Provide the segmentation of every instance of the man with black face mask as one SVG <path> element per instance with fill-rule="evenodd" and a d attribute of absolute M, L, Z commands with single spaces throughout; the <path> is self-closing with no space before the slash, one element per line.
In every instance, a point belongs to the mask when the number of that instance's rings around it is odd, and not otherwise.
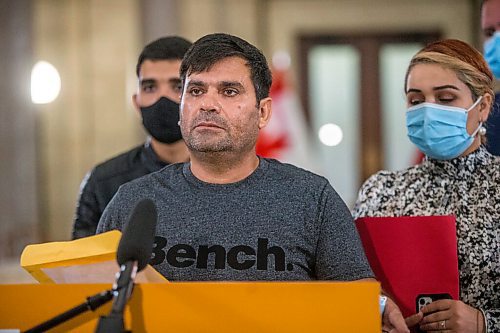
<path fill-rule="evenodd" d="M 82 182 L 75 217 L 72 234 L 73 239 L 94 235 L 100 218 L 106 206 L 121 185 L 132 180 L 161 169 L 168 164 L 187 161 L 189 157 L 188 151 L 182 138 L 179 125 L 179 102 L 181 90 L 181 81 L 179 75 L 179 70 L 182 58 L 190 46 L 190 42 L 180 37 L 165 37 L 154 41 L 144 47 L 139 57 L 136 69 L 138 80 L 138 90 L 132 97 L 132 101 L 135 108 L 141 115 L 143 125 L 149 136 L 145 143 L 94 167 L 85 177 Z"/>

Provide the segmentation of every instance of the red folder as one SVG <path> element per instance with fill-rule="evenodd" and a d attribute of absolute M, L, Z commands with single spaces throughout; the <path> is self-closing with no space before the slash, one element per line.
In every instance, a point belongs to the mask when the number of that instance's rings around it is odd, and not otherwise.
<path fill-rule="evenodd" d="M 397 303 L 405 317 L 415 313 L 419 295 L 448 294 L 454 299 L 458 299 L 459 287 L 456 229 L 454 216 L 410 216 L 405 217 L 364 217 L 356 220 L 356 225 L 369 262 L 376 277 L 381 283 L 383 290 Z"/>

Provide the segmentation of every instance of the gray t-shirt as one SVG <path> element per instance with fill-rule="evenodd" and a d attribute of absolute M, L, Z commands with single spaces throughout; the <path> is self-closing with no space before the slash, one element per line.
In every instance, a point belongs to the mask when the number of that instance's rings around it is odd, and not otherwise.
<path fill-rule="evenodd" d="M 190 163 L 170 165 L 156 172 L 122 185 L 104 212 L 97 229 L 98 233 L 123 228 L 135 204 L 142 199 L 149 198 L 155 202 L 158 212 L 158 220 L 151 264 L 168 279 L 174 281 L 209 281 L 214 280 L 235 281 L 338 280 L 354 280 L 374 276 L 366 259 L 349 210 L 325 178 L 299 168 L 270 159 L 261 158 L 258 168 L 244 180 L 229 184 L 210 184 L 199 180 L 190 172 Z"/>

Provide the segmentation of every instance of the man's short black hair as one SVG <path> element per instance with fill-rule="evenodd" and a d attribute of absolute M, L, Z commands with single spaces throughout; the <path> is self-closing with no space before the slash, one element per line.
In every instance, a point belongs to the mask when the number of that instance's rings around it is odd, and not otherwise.
<path fill-rule="evenodd" d="M 185 55 L 181 64 L 180 76 L 184 86 L 187 75 L 193 73 L 197 73 L 209 70 L 214 64 L 228 57 L 239 57 L 247 61 L 247 65 L 250 69 L 252 83 L 253 83 L 257 100 L 257 103 L 269 96 L 269 92 L 272 81 L 272 76 L 265 57 L 260 50 L 253 45 L 238 37 L 222 33 L 216 33 L 207 35 L 197 40 L 191 47 Z"/>
<path fill-rule="evenodd" d="M 193 44 L 185 39 L 181 37 L 175 36 L 169 36 L 167 37 L 160 38 L 146 45 L 139 56 L 138 61 L 136 67 L 136 73 L 139 78 L 140 67 L 145 60 L 181 60 L 189 48 Z"/>

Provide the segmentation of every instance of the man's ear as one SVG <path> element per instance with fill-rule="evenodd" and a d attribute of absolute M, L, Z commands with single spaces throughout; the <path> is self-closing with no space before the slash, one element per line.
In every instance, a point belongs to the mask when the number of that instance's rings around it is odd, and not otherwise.
<path fill-rule="evenodd" d="M 132 96 L 132 103 L 134 107 L 134 108 L 140 117 L 142 117 L 140 110 L 140 108 L 138 104 L 137 99 L 138 98 L 137 93 L 134 93 Z"/>
<path fill-rule="evenodd" d="M 270 120 L 272 113 L 272 101 L 271 97 L 269 97 L 262 99 L 259 103 L 259 129 L 263 128 L 267 125 Z"/>

